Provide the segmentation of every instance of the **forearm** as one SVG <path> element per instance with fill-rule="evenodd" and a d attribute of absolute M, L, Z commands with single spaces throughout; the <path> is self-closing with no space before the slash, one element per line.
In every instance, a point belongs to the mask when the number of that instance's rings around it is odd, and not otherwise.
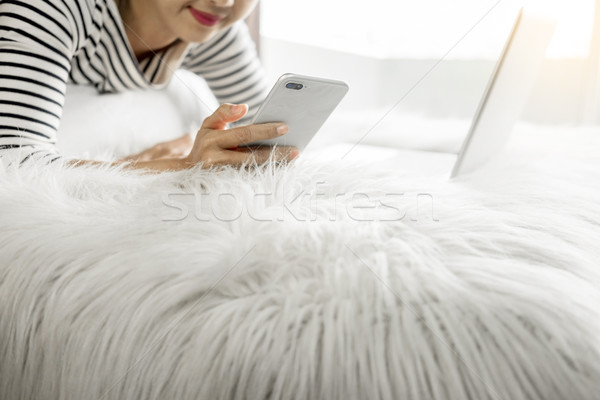
<path fill-rule="evenodd" d="M 107 165 L 114 166 L 124 165 L 125 169 L 145 170 L 151 172 L 156 172 L 177 171 L 190 168 L 192 164 L 188 163 L 185 158 L 166 158 L 162 159 L 145 161 L 128 161 L 106 162 L 91 160 L 69 160 L 67 164 L 74 166 L 88 165 L 97 166 Z"/>

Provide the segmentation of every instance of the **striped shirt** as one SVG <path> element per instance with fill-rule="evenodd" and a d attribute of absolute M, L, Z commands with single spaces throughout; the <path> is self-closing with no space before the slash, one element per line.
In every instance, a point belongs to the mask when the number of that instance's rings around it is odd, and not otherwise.
<path fill-rule="evenodd" d="M 242 21 L 222 31 L 205 43 L 187 43 L 178 40 L 170 46 L 138 62 L 132 50 L 115 0 L 0 0 L 0 159 L 22 164 L 30 160 L 44 159 L 52 162 L 62 157 L 55 148 L 57 132 L 62 114 L 67 82 L 92 85 L 101 93 L 140 89 L 159 88 L 167 85 L 177 67 L 187 69 L 204 78 L 219 102 L 246 103 L 255 110 L 265 97 L 267 87 L 263 71 L 247 28 Z M 241 122 L 250 120 L 250 114 Z"/>

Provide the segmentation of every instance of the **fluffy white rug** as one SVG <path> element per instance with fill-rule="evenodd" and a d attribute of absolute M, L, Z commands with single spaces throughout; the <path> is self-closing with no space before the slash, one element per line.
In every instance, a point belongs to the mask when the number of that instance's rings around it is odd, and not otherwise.
<path fill-rule="evenodd" d="M 0 175 L 0 392 L 2 400 L 89 399 L 488 399 L 593 400 L 600 390 L 600 326 L 599 169 L 590 163 L 512 163 L 452 183 L 435 177 L 424 179 L 374 166 L 318 161 L 305 157 L 292 166 L 248 171 L 193 171 L 150 176 L 110 169 L 92 168 L 7 171 Z"/>
<path fill-rule="evenodd" d="M 0 172 L 0 400 L 217 399 L 594 400 L 600 391 L 600 225 L 597 151 L 600 143 L 598 130 L 531 129 L 514 148 L 536 150 L 507 157 L 481 172 L 450 183 L 438 175 L 403 173 L 391 158 L 384 162 L 351 159 L 324 161 L 307 153 L 293 166 L 246 171 L 226 170 L 145 175 L 106 168 L 33 168 Z M 157 141 L 175 137 L 204 118 L 210 96 L 182 96 L 197 83 L 175 79 L 176 108 L 170 93 L 136 93 L 92 99 L 83 87 L 70 94 L 59 139 L 64 153 L 105 159 L 141 150 Z M 415 125 L 390 120 L 368 141 L 435 149 L 457 148 L 456 125 L 430 126 L 415 138 Z M 358 117 L 324 129 L 331 137 L 358 138 L 364 133 Z"/>

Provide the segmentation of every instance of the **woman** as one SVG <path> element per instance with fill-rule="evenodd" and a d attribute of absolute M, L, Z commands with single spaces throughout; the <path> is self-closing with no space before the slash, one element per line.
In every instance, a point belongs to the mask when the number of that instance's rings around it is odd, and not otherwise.
<path fill-rule="evenodd" d="M 269 149 L 251 152 L 243 144 L 275 137 L 287 133 L 286 124 L 278 123 L 244 126 L 227 129 L 229 123 L 248 121 L 248 104 L 254 111 L 264 98 L 267 89 L 254 46 L 242 21 L 254 8 L 258 0 L 0 0 L 0 158 L 22 164 L 38 159 L 53 162 L 63 157 L 55 151 L 56 135 L 62 113 L 67 80 L 77 84 L 92 84 L 102 93 L 165 86 L 176 68 L 185 68 L 203 77 L 222 104 L 203 124 L 194 141 L 187 135 L 180 139 L 160 144 L 153 148 L 115 163 L 128 162 L 130 167 L 162 171 L 189 168 L 199 163 L 206 167 L 227 164 L 238 165 L 251 161 L 264 162 L 269 156 Z M 274 158 L 289 160 L 297 156 L 297 149 L 280 149 Z M 100 163 L 92 160 L 67 160 L 72 165 Z"/>

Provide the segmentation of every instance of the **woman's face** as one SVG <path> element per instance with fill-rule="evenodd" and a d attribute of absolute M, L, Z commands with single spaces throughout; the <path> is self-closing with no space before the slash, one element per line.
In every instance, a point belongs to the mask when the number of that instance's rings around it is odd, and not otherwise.
<path fill-rule="evenodd" d="M 187 42 L 204 42 L 211 38 L 219 31 L 230 26 L 235 22 L 247 17 L 256 5 L 259 0 L 129 0 L 136 3 L 136 13 L 152 17 L 147 20 L 155 21 L 163 29 L 168 30 L 171 35 Z"/>

